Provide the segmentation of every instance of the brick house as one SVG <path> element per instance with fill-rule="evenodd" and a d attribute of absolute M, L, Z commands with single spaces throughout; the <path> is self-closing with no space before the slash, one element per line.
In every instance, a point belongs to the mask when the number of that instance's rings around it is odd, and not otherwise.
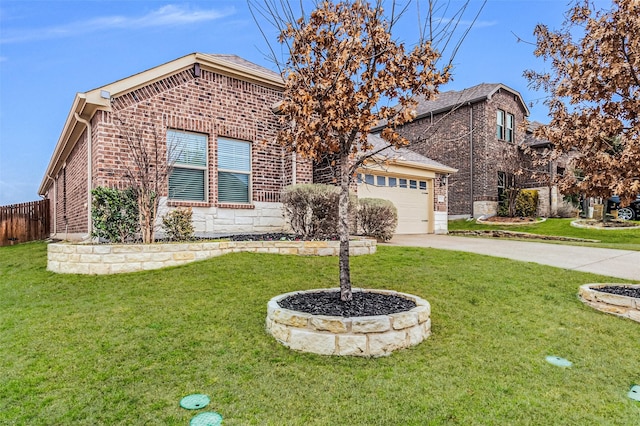
<path fill-rule="evenodd" d="M 525 184 L 529 187 L 546 187 L 542 181 L 532 177 L 529 172 L 530 160 L 522 149 L 527 133 L 524 129 L 525 118 L 529 115 L 529 111 L 520 93 L 502 84 L 481 84 L 464 90 L 442 92 L 433 100 L 419 99 L 415 119 L 401 128 L 400 132 L 411 141 L 410 149 L 459 170 L 449 177 L 448 193 L 449 197 L 448 210 L 450 218 L 489 215 L 496 214 L 501 193 L 511 184 Z M 375 130 L 382 130 L 383 124 Z"/>
<path fill-rule="evenodd" d="M 313 164 L 289 153 L 275 141 L 279 123 L 272 107 L 282 99 L 283 81 L 280 75 L 234 55 L 193 53 L 107 85 L 76 95 L 39 189 L 39 194 L 50 200 L 52 223 L 51 230 L 54 237 L 77 240 L 88 238 L 91 231 L 91 190 L 99 186 L 124 188 L 127 183 L 125 177 L 136 165 L 122 135 L 124 124 L 139 133 L 145 147 L 159 147 L 160 159 L 169 158 L 173 164 L 166 187 L 161 193 L 158 219 L 170 209 L 180 206 L 192 206 L 196 234 L 210 236 L 237 233 L 282 231 L 285 226 L 280 199 L 281 190 L 289 184 L 313 182 Z M 454 170 L 426 160 L 421 155 L 418 161 L 392 160 L 405 168 L 396 171 L 399 178 L 423 181 L 433 187 L 440 174 Z M 446 199 L 439 188 L 440 196 L 433 193 L 429 208 L 446 211 Z M 435 233 L 436 227 L 432 220 L 427 230 Z"/>

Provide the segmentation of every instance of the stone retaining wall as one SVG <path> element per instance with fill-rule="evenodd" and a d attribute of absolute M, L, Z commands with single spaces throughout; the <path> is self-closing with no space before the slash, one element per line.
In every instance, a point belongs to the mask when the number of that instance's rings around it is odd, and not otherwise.
<path fill-rule="evenodd" d="M 601 287 L 612 286 L 627 286 L 639 289 L 640 285 L 618 284 L 586 284 L 579 287 L 579 296 L 583 302 L 592 307 L 603 312 L 609 313 L 631 319 L 640 323 L 640 299 L 598 291 L 597 289 Z"/>
<path fill-rule="evenodd" d="M 134 244 L 111 245 L 107 244 L 81 244 L 53 243 L 48 245 L 48 271 L 60 273 L 91 274 L 111 274 L 141 271 L 179 265 L 235 252 L 247 252 L 313 256 L 337 256 L 339 252 L 339 241 L 221 241 L 216 242 Z M 350 255 L 354 256 L 375 253 L 377 247 L 375 239 L 350 240 Z"/>
<path fill-rule="evenodd" d="M 276 296 L 269 301 L 267 307 L 266 330 L 282 344 L 294 350 L 325 355 L 360 356 L 388 356 L 394 351 L 419 344 L 431 334 L 430 304 L 425 300 L 416 296 L 393 291 L 353 289 L 353 292 L 363 291 L 394 295 L 413 300 L 417 306 L 409 311 L 387 315 L 347 318 L 343 317 L 314 315 L 286 309 L 279 306 L 278 301 L 299 292 L 294 292 Z M 338 291 L 339 289 L 307 290 L 307 292 Z"/>

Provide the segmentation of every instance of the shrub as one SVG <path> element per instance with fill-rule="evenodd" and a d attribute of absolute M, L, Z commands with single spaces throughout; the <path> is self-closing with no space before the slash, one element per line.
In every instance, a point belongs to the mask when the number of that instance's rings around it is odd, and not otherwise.
<path fill-rule="evenodd" d="M 538 204 L 538 190 L 520 190 L 516 198 L 516 202 L 515 209 L 516 216 L 529 217 L 533 217 L 536 215 Z"/>
<path fill-rule="evenodd" d="M 91 191 L 92 195 L 92 217 L 93 229 L 92 236 L 105 239 L 113 243 L 119 243 L 128 241 L 134 239 L 139 229 L 139 215 L 136 195 L 133 189 L 120 190 L 115 188 L 97 187 Z"/>
<path fill-rule="evenodd" d="M 340 188 L 335 186 L 318 184 L 300 184 L 286 187 L 283 193 L 283 200 L 285 215 L 293 232 L 305 238 L 317 239 L 336 238 L 338 234 L 338 226 L 339 222 L 338 211 Z M 355 196 L 350 196 L 351 207 L 356 207 Z M 353 228 L 353 220 L 350 220 L 351 228 Z"/>
<path fill-rule="evenodd" d="M 194 235 L 194 228 L 192 222 L 192 209 L 190 208 L 180 208 L 170 211 L 162 217 L 162 225 L 168 239 L 172 241 L 185 241 L 193 239 Z"/>
<path fill-rule="evenodd" d="M 391 239 L 397 227 L 397 210 L 393 203 L 387 200 L 375 198 L 364 198 L 359 200 L 357 215 L 357 219 L 360 229 L 364 235 L 375 237 L 387 241 Z"/>

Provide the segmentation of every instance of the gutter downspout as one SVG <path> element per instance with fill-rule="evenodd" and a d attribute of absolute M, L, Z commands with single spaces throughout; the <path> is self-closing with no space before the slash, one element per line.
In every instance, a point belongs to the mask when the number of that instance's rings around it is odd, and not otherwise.
<path fill-rule="evenodd" d="M 57 234 L 57 204 L 58 200 L 57 181 L 57 177 L 56 179 L 52 178 L 48 173 L 47 176 L 53 184 L 53 212 L 52 223 L 53 221 L 52 232 L 49 233 L 54 235 Z"/>
<path fill-rule="evenodd" d="M 474 180 L 474 162 L 473 147 L 474 149 L 473 140 L 473 106 L 469 101 L 468 105 L 470 109 L 469 120 L 469 124 L 470 128 L 469 133 L 470 157 L 470 192 L 471 214 L 471 218 L 475 217 L 474 216 L 474 190 L 473 186 Z"/>
<path fill-rule="evenodd" d="M 92 128 L 91 123 L 87 120 L 83 118 L 76 112 L 74 114 L 75 118 L 78 122 L 82 123 L 86 126 L 87 130 L 87 228 L 88 232 L 87 239 L 90 239 L 92 232 L 92 218 L 91 214 L 92 198 L 91 192 L 92 190 Z"/>
<path fill-rule="evenodd" d="M 296 185 L 297 183 L 297 156 L 296 152 L 293 152 L 292 155 L 292 180 L 291 178 L 292 185 Z"/>

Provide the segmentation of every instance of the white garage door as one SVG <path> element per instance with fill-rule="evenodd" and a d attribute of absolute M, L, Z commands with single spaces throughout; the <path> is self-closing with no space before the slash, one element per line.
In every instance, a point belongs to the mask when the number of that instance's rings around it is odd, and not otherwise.
<path fill-rule="evenodd" d="M 362 175 L 358 187 L 358 198 L 381 198 L 391 201 L 396 207 L 398 211 L 398 219 L 397 234 L 429 233 L 429 198 L 427 181 L 389 176 Z"/>

